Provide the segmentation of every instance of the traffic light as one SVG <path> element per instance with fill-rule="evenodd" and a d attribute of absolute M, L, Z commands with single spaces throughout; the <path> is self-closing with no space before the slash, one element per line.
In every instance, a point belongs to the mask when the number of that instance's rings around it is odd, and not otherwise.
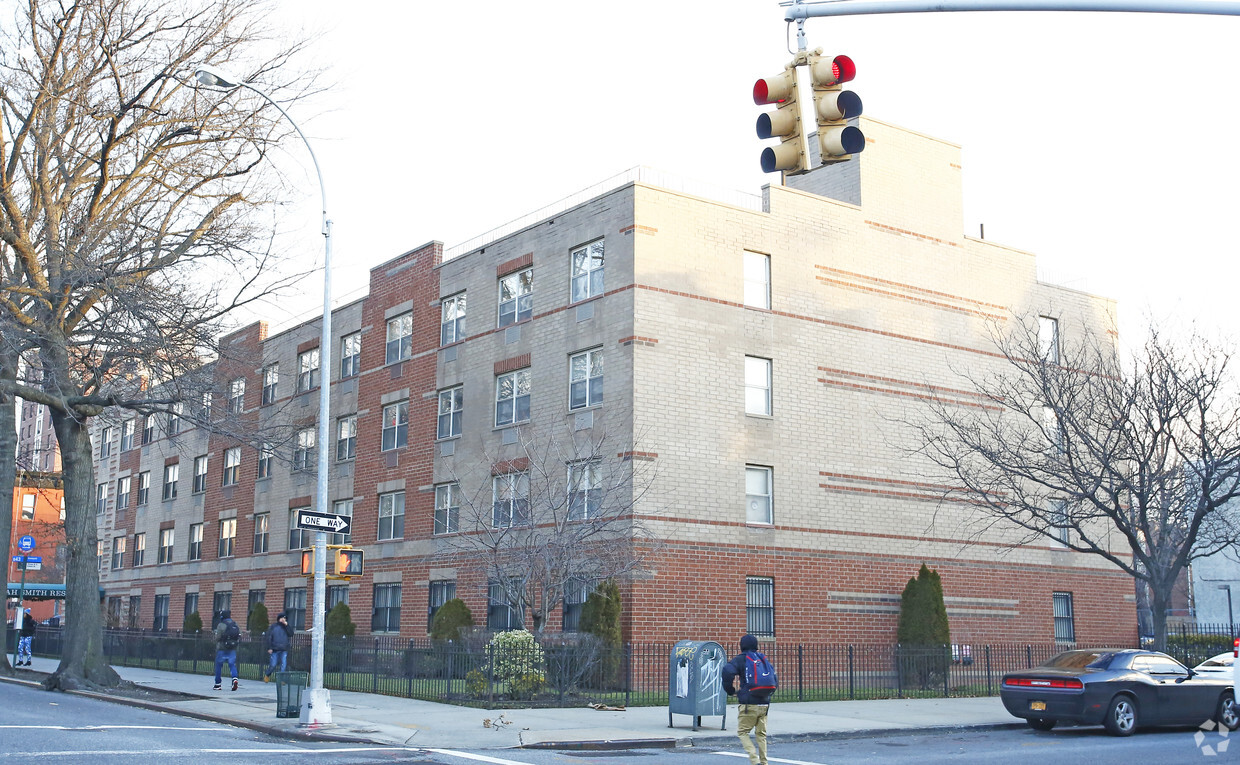
<path fill-rule="evenodd" d="M 335 549 L 333 574 L 337 577 L 354 577 L 362 575 L 364 566 L 364 551 L 357 549 Z"/>
<path fill-rule="evenodd" d="M 758 117 L 756 128 L 759 139 L 766 139 L 778 137 L 781 142 L 779 146 L 766 147 L 762 152 L 760 160 L 763 172 L 782 171 L 789 174 L 803 173 L 809 169 L 808 149 L 802 125 L 798 94 L 796 67 L 790 64 L 781 75 L 757 80 L 753 88 L 753 101 L 759 105 L 778 104 L 774 112 L 765 112 Z"/>
<path fill-rule="evenodd" d="M 314 568 L 314 548 L 308 548 L 301 551 L 301 576 L 313 577 L 315 573 Z"/>
<path fill-rule="evenodd" d="M 854 79 L 856 72 L 855 64 L 848 56 L 840 55 L 830 58 L 824 57 L 817 51 L 808 57 L 818 134 L 820 161 L 825 164 L 849 160 L 851 156 L 864 150 L 865 137 L 859 128 L 847 124 L 847 120 L 861 115 L 863 110 L 861 99 L 855 92 L 843 89 L 842 85 Z"/>

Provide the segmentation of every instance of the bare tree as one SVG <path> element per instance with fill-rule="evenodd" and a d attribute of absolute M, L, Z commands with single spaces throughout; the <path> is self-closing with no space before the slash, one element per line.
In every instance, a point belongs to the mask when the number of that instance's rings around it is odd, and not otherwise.
<path fill-rule="evenodd" d="M 91 500 L 93 474 L 89 421 L 115 407 L 169 412 L 195 401 L 184 393 L 204 381 L 203 361 L 219 353 L 215 343 L 230 312 L 287 284 L 274 268 L 280 261 L 258 211 L 281 198 L 282 190 L 264 170 L 267 153 L 288 129 L 253 100 L 192 88 L 194 67 L 201 63 L 244 67 L 242 74 L 285 101 L 307 93 L 307 79 L 283 73 L 302 45 L 278 39 L 261 0 L 84 0 L 80 2 L 29 0 L 0 34 L 0 258 L 0 311 L 31 353 L 40 376 L 38 386 L 0 376 L 0 388 L 49 407 L 63 462 L 68 560 L 66 595 L 70 618 L 60 665 L 47 687 L 112 686 L 120 681 L 102 657 L 96 561 L 97 530 Z"/>
<path fill-rule="evenodd" d="M 542 633 L 553 610 L 561 605 L 572 587 L 583 593 L 590 584 L 611 578 L 619 579 L 641 570 L 660 547 L 635 509 L 653 486 L 656 476 L 653 462 L 643 460 L 632 445 L 618 446 L 601 430 L 538 430 L 527 426 L 519 429 L 517 444 L 505 448 L 503 455 L 486 454 L 485 463 L 453 475 L 453 486 L 438 488 L 436 514 L 437 531 L 460 530 L 458 534 L 446 538 L 449 552 L 470 561 L 479 561 L 490 582 L 499 586 L 508 604 L 522 615 L 529 611 L 535 632 Z M 459 507 L 459 529 L 451 529 L 451 507 Z"/>
<path fill-rule="evenodd" d="M 1240 533 L 1225 505 L 1240 494 L 1240 403 L 1230 365 L 1231 353 L 1196 332 L 1178 344 L 1154 330 L 1128 363 L 1121 360 L 1114 340 L 1083 332 L 1073 340 L 1049 344 L 1039 338 L 1037 321 L 1021 320 L 1008 335 L 994 334 L 1004 365 L 995 374 L 963 374 L 979 400 L 936 398 L 927 419 L 916 424 L 923 450 L 954 484 L 945 497 L 981 511 L 983 528 L 1017 529 L 1014 545 L 1050 538 L 1072 550 L 1102 557 L 1149 587 L 1156 645 L 1165 647 L 1166 610 L 1176 579 L 1192 560 L 1235 546 Z"/>

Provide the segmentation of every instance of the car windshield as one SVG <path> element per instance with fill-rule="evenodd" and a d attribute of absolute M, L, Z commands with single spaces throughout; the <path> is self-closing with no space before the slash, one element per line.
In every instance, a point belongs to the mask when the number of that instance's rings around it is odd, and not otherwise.
<path fill-rule="evenodd" d="M 1218 657 L 1212 658 L 1203 662 L 1198 666 L 1202 667 L 1229 667 L 1232 663 L 1232 657 L 1229 655 L 1225 657 Z"/>
<path fill-rule="evenodd" d="M 1107 669 L 1115 653 L 1109 652 L 1082 651 L 1068 651 L 1054 657 L 1041 666 L 1060 669 Z"/>

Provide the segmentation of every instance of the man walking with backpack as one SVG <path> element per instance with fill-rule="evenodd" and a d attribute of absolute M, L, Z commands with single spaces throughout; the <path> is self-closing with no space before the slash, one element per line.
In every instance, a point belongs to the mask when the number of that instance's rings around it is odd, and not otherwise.
<path fill-rule="evenodd" d="M 728 695 L 737 695 L 739 703 L 737 733 L 752 765 L 767 765 L 766 725 L 771 695 L 778 686 L 778 679 L 773 666 L 762 652 L 757 651 L 758 643 L 756 636 L 746 634 L 740 640 L 741 653 L 722 668 L 721 679 L 724 689 Z M 756 744 L 750 738 L 751 730 Z"/>
<path fill-rule="evenodd" d="M 240 638 L 240 630 L 237 624 L 231 618 L 231 610 L 221 610 L 220 615 L 220 620 L 214 631 L 217 647 L 215 662 L 215 682 L 213 690 L 221 690 L 221 673 L 223 663 L 229 663 L 232 679 L 231 690 L 235 691 L 239 688 L 238 677 L 238 670 L 236 654 Z"/>

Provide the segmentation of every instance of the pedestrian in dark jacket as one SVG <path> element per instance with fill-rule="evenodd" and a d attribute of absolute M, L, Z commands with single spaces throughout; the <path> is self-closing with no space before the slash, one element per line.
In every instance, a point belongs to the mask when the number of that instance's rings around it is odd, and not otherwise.
<path fill-rule="evenodd" d="M 267 636 L 267 641 L 269 657 L 269 664 L 264 673 L 264 682 L 270 682 L 270 675 L 274 673 L 278 664 L 280 672 L 287 671 L 287 657 L 291 642 L 293 631 L 287 622 L 287 615 L 284 611 L 277 616 L 276 623 L 269 628 Z"/>
<path fill-rule="evenodd" d="M 19 631 L 19 641 L 17 659 L 15 666 L 30 666 L 32 657 L 31 649 L 32 641 L 37 627 L 28 607 L 22 614 L 22 622 Z"/>
<path fill-rule="evenodd" d="M 770 703 L 769 694 L 752 693 L 745 685 L 745 670 L 749 655 L 757 652 L 758 642 L 755 636 L 746 633 L 740 640 L 741 653 L 721 669 L 721 681 L 727 694 L 737 696 L 739 704 L 737 734 L 749 758 L 751 765 L 767 765 L 766 721 Z M 751 730 L 756 744 L 750 738 Z"/>
<path fill-rule="evenodd" d="M 228 663 L 232 676 L 231 688 L 234 692 L 239 688 L 237 660 L 236 656 L 240 630 L 237 624 L 232 620 L 230 610 L 221 610 L 220 615 L 220 620 L 214 631 L 217 647 L 215 662 L 214 690 L 221 690 L 222 665 Z"/>

